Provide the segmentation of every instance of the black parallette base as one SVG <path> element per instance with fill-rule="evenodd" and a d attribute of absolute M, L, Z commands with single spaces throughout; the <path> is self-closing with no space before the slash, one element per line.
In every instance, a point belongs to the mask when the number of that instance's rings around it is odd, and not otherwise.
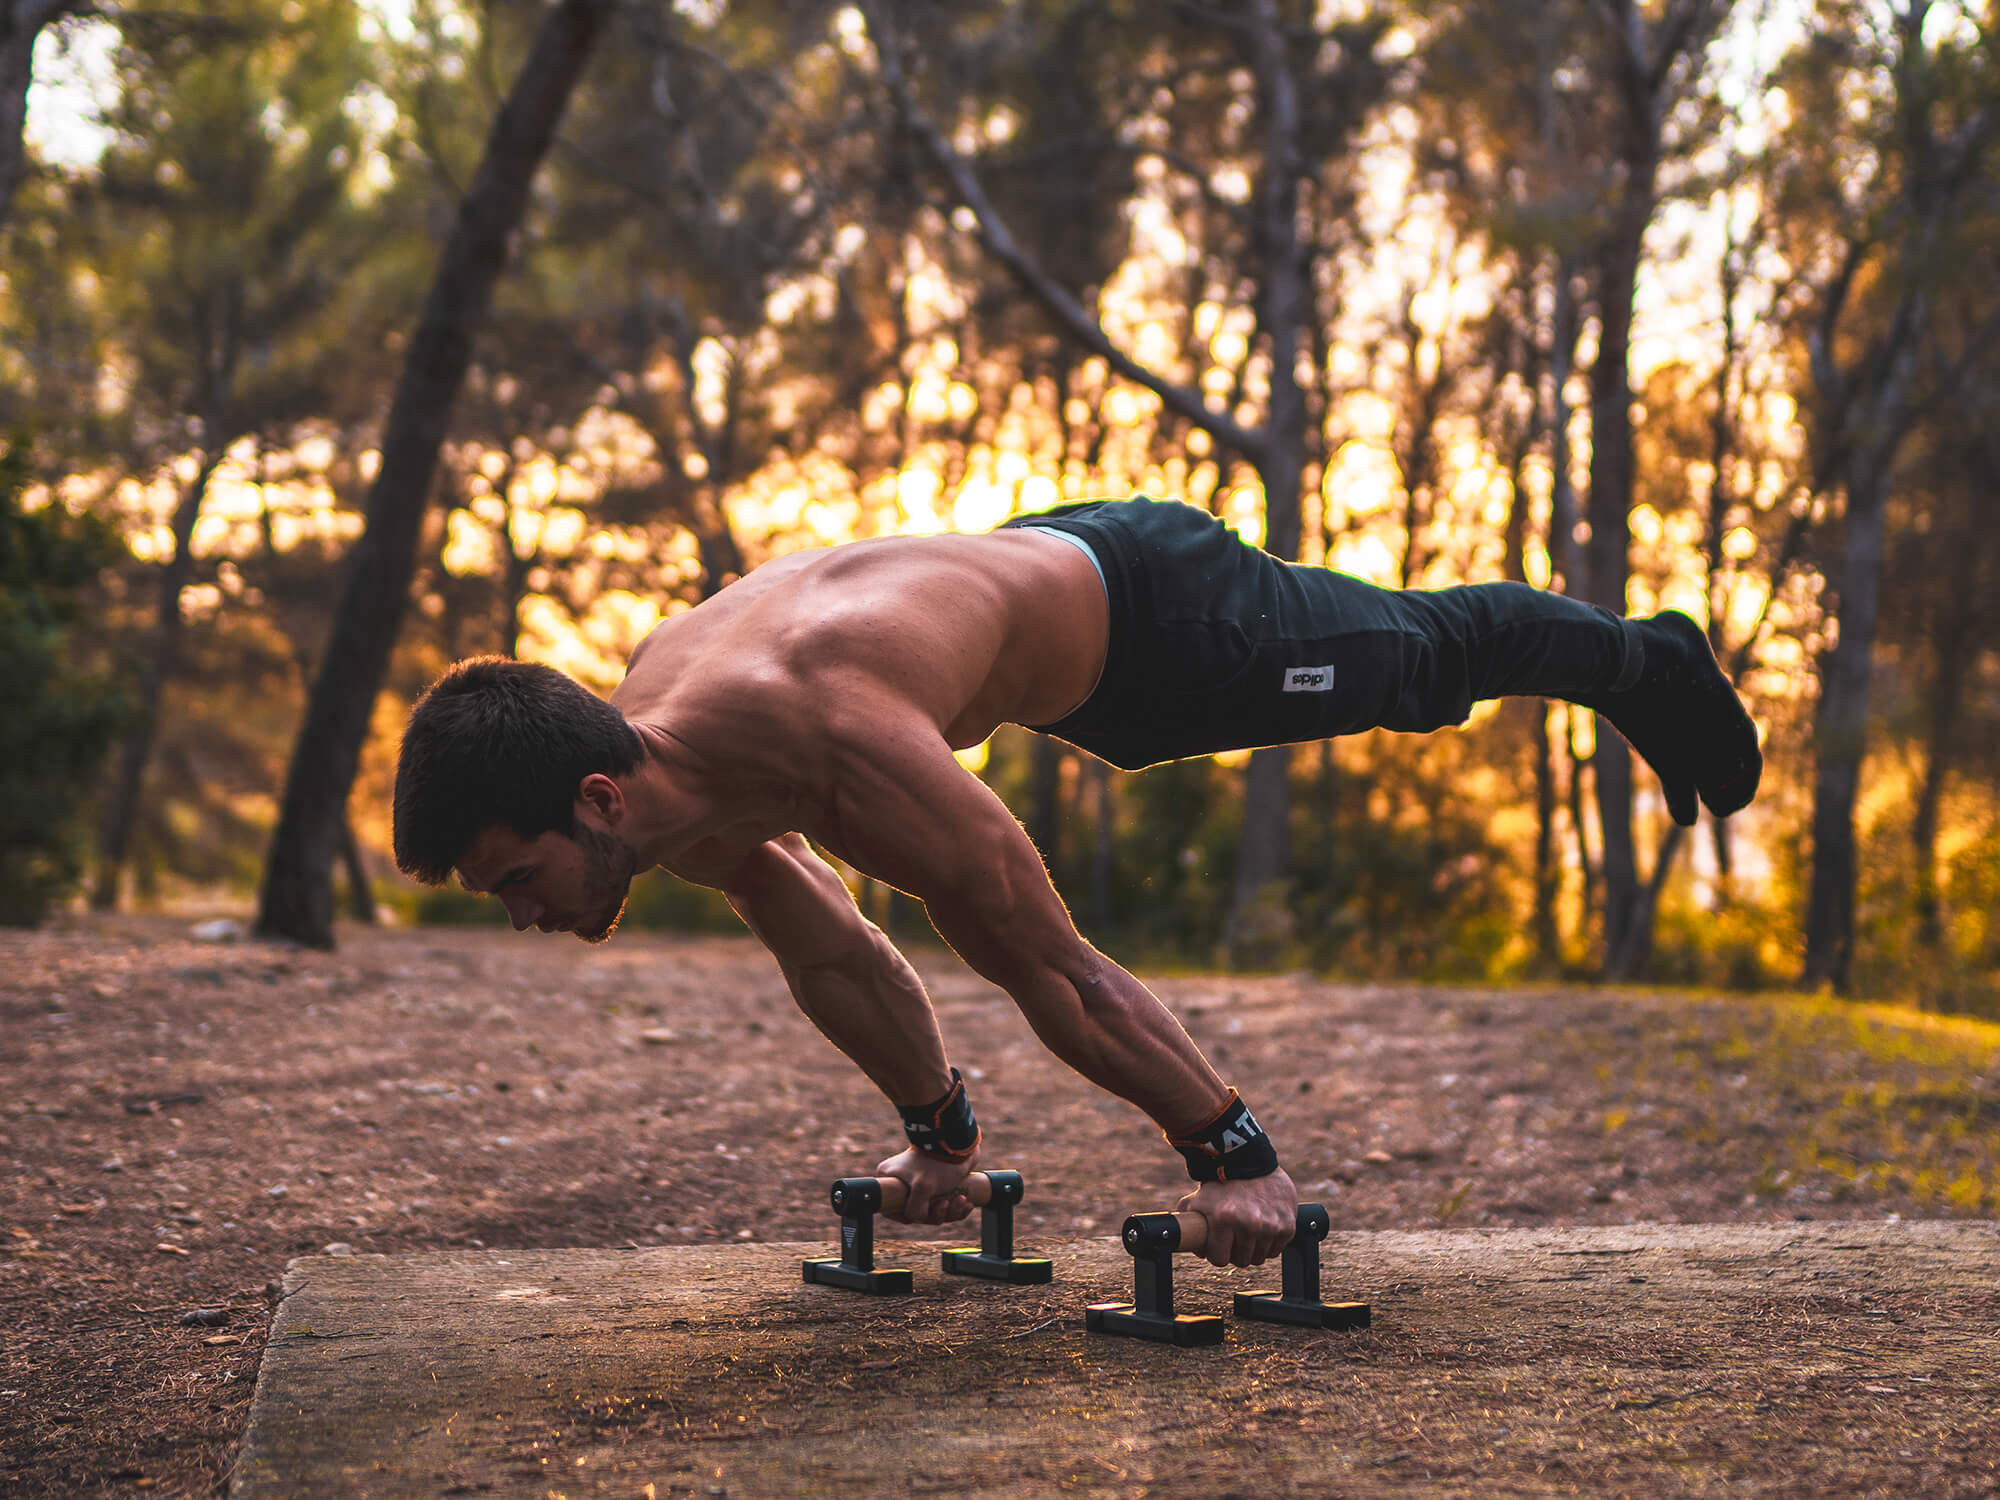
<path fill-rule="evenodd" d="M 1005 1282 L 1018 1285 L 1045 1284 L 1052 1282 L 1053 1266 L 1051 1259 L 1035 1257 L 1018 1257 L 1002 1258 L 989 1255 L 982 1250 L 952 1249 L 941 1252 L 942 1269 L 945 1273 Z"/>
<path fill-rule="evenodd" d="M 1103 1303 L 1086 1307 L 1086 1328 L 1088 1332 L 1133 1337 L 1185 1347 L 1211 1346 L 1222 1343 L 1226 1332 L 1223 1320 L 1215 1315 L 1164 1315 L 1137 1311 L 1133 1304 Z"/>
<path fill-rule="evenodd" d="M 1234 1294 L 1234 1312 L 1238 1319 L 1282 1323 L 1344 1331 L 1369 1328 L 1371 1317 L 1370 1304 L 1363 1302 L 1332 1303 L 1292 1300 L 1274 1292 Z"/>
<path fill-rule="evenodd" d="M 913 1292 L 913 1273 L 905 1268 L 863 1269 L 848 1265 L 837 1259 L 829 1258 L 803 1261 L 803 1281 L 882 1295 L 906 1294 Z"/>

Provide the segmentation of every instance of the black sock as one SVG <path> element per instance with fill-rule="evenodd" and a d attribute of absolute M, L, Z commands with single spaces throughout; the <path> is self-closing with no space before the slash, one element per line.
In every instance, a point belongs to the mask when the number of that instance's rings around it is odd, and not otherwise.
<path fill-rule="evenodd" d="M 1718 818 L 1732 814 L 1753 799 L 1761 776 L 1762 758 L 1755 727 L 1697 624 L 1682 612 L 1667 611 L 1637 623 L 1647 656 L 1636 683 L 1628 690 L 1577 698 L 1616 728 L 1659 775 L 1673 820 L 1686 827 L 1695 824 L 1697 795 Z"/>

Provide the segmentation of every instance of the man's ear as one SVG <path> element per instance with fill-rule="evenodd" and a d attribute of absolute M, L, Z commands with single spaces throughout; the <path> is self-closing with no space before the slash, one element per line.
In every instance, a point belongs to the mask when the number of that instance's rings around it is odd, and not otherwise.
<path fill-rule="evenodd" d="M 602 823 L 607 831 L 616 829 L 625 815 L 626 803 L 623 790 L 615 779 L 602 773 L 592 773 L 582 779 L 578 786 L 575 799 L 577 814 L 591 815 L 595 822 Z"/>

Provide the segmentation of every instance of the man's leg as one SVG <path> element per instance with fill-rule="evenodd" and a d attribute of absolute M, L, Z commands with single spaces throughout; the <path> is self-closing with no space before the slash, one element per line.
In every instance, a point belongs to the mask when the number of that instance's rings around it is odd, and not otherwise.
<path fill-rule="evenodd" d="M 1727 816 L 1749 803 L 1761 777 L 1761 756 L 1753 724 L 1695 622 L 1674 610 L 1642 620 L 1622 620 L 1594 606 L 1519 584 L 1486 584 L 1429 592 L 1393 593 L 1395 607 L 1427 643 L 1432 661 L 1419 690 L 1384 717 L 1383 727 L 1425 729 L 1461 720 L 1473 701 L 1515 695 L 1554 697 L 1589 707 L 1611 722 L 1659 775 L 1674 820 L 1688 826 L 1695 821 L 1697 796 L 1718 816 Z"/>
<path fill-rule="evenodd" d="M 1105 562 L 1115 628 L 1103 679 L 1086 707 L 1049 731 L 1128 770 L 1183 757 L 1320 739 L 1376 727 L 1420 733 L 1463 722 L 1477 700 L 1515 695 L 1551 696 L 1591 707 L 1620 730 L 1661 777 L 1674 818 L 1692 824 L 1698 796 L 1722 816 L 1748 803 L 1762 767 L 1754 727 L 1693 621 L 1672 611 L 1641 622 L 1524 584 L 1496 583 L 1433 591 L 1383 589 L 1332 569 L 1287 564 L 1245 543 L 1212 515 L 1183 504 L 1142 500 L 1065 508 L 1040 521 L 1081 528 Z"/>

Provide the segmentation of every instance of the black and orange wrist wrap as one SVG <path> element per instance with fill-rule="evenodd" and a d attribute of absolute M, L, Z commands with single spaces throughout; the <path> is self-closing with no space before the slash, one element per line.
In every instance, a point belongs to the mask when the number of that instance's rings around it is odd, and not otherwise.
<path fill-rule="evenodd" d="M 1279 1168 L 1274 1147 L 1233 1088 L 1223 1109 L 1205 1125 L 1181 1137 L 1167 1136 L 1167 1141 L 1185 1158 L 1191 1178 L 1197 1182 L 1245 1180 L 1270 1175 Z"/>
<path fill-rule="evenodd" d="M 915 1106 L 898 1106 L 906 1136 L 913 1147 L 941 1160 L 962 1161 L 970 1158 L 979 1146 L 980 1134 L 959 1070 L 951 1070 L 952 1087 L 942 1097 L 928 1104 Z"/>

